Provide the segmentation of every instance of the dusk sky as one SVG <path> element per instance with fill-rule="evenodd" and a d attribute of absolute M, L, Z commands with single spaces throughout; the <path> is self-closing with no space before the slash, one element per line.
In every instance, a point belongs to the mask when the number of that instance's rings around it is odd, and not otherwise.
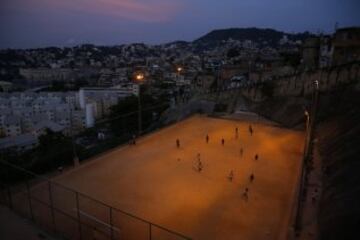
<path fill-rule="evenodd" d="M 292 32 L 300 32 L 308 30 L 314 32 L 321 30 L 327 32 L 332 32 L 337 21 L 340 27 L 360 25 L 360 0 L 203 0 L 0 0 L 0 48 L 30 48 L 52 46 L 71 46 L 84 43 L 91 43 L 101 45 L 111 45 L 134 42 L 142 42 L 154 44 L 178 40 L 193 40 L 214 29 L 236 27 L 263 27 Z"/>

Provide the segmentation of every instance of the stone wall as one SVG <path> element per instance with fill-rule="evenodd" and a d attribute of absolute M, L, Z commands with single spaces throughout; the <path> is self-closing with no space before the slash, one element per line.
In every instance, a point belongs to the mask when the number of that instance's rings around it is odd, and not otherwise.
<path fill-rule="evenodd" d="M 360 82 L 360 62 L 354 62 L 348 64 L 339 66 L 319 69 L 310 71 L 306 71 L 287 76 L 271 79 L 274 90 L 272 95 L 276 97 L 288 96 L 299 97 L 309 95 L 314 91 L 314 82 L 318 79 L 320 91 L 325 92 L 337 89 L 337 88 L 356 82 Z M 265 96 L 263 91 L 264 85 L 264 81 L 259 80 L 254 86 L 241 90 L 243 95 L 254 102 L 261 102 L 269 97 Z"/>

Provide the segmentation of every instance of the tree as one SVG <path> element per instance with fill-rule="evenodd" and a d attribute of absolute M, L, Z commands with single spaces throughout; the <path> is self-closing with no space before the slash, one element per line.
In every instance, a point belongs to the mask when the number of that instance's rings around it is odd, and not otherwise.
<path fill-rule="evenodd" d="M 236 57 L 240 55 L 240 53 L 236 48 L 232 48 L 228 50 L 230 51 L 227 52 L 227 56 L 228 58 L 232 58 Z"/>
<path fill-rule="evenodd" d="M 111 108 L 111 113 L 109 118 L 112 119 L 111 124 L 111 128 L 117 136 L 126 135 L 132 136 L 130 135 L 137 133 L 138 129 L 138 97 L 134 96 L 130 96 L 122 100 L 116 105 Z M 145 129 L 149 127 L 153 122 L 153 113 L 159 116 L 168 106 L 167 102 L 163 97 L 156 98 L 148 94 L 141 94 L 142 118 L 142 128 Z"/>
<path fill-rule="evenodd" d="M 267 81 L 263 83 L 261 90 L 262 90 L 262 94 L 267 97 L 269 98 L 273 97 L 274 92 L 275 88 L 275 83 L 272 81 Z"/>
<path fill-rule="evenodd" d="M 39 145 L 34 150 L 31 154 L 31 164 L 32 171 L 37 173 L 41 173 L 56 169 L 60 166 L 68 165 L 72 164 L 73 160 L 73 149 L 72 138 L 65 136 L 61 133 L 57 133 L 47 130 L 47 133 L 39 137 Z M 75 146 L 78 151 L 82 151 L 80 146 Z"/>
<path fill-rule="evenodd" d="M 57 133 L 47 130 L 46 134 L 39 137 L 39 144 L 36 148 L 23 152 L 12 151 L 10 150 L 3 153 L 3 160 L 18 166 L 26 169 L 37 174 L 41 174 L 52 171 L 56 169 L 60 166 L 64 166 L 72 164 L 73 160 L 73 147 L 71 138 L 63 135 L 62 133 Z M 2 172 L 0 168 L 0 175 L 2 174 L 1 179 L 10 182 L 14 182 L 23 180 L 23 178 L 28 176 L 21 175 L 19 171 L 5 172 L 7 171 Z M 79 154 L 83 153 L 83 149 L 79 146 L 75 146 Z"/>
<path fill-rule="evenodd" d="M 122 100 L 116 105 L 111 108 L 111 110 L 110 119 L 114 119 L 111 122 L 111 128 L 116 135 L 120 136 L 124 134 L 128 135 L 136 132 L 137 126 L 137 119 L 138 101 L 136 96 L 131 96 Z"/>

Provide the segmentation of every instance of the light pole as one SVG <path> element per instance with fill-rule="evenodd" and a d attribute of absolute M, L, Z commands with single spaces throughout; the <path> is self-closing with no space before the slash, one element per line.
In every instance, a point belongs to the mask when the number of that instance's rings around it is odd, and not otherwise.
<path fill-rule="evenodd" d="M 297 233 L 301 228 L 301 218 L 302 202 L 302 198 L 304 190 L 306 171 L 307 157 L 309 145 L 309 139 L 310 115 L 309 113 L 306 109 L 304 112 L 304 116 L 306 117 L 305 138 L 304 148 L 303 159 L 301 170 L 300 181 L 298 191 L 296 211 L 295 220 L 295 233 Z"/>
<path fill-rule="evenodd" d="M 319 97 L 319 81 L 317 80 L 313 82 L 315 88 L 312 99 L 311 114 L 306 110 L 304 114 L 306 118 L 306 131 L 304 151 L 303 162 L 301 172 L 301 180 L 298 194 L 298 200 L 296 213 L 295 228 L 296 232 L 301 230 L 301 213 L 303 205 L 302 203 L 302 199 L 306 182 L 306 169 L 308 165 L 309 155 L 314 128 L 315 126 L 315 122 Z"/>
<path fill-rule="evenodd" d="M 73 117 L 72 108 L 71 104 L 69 103 L 69 111 L 70 128 L 70 132 L 72 145 L 73 151 L 73 157 L 74 167 L 76 167 L 80 165 L 79 158 L 77 154 L 75 142 L 74 135 Z"/>
<path fill-rule="evenodd" d="M 137 73 L 135 77 L 135 81 L 137 82 L 138 86 L 138 135 L 140 136 L 142 133 L 142 115 L 141 98 L 141 85 L 145 78 L 144 74 L 140 73 Z"/>
<path fill-rule="evenodd" d="M 308 134 L 309 135 L 308 140 L 308 144 L 310 147 L 310 143 L 312 138 L 315 125 L 315 121 L 317 113 L 317 109 L 319 100 L 319 82 L 320 81 L 316 80 L 314 82 L 314 90 L 312 102 L 312 107 L 310 117 L 310 122 Z"/>
<path fill-rule="evenodd" d="M 317 92 L 319 89 L 319 81 L 317 80 L 314 81 L 315 89 Z"/>
<path fill-rule="evenodd" d="M 183 70 L 184 69 L 180 66 L 179 65 L 176 69 L 176 74 L 177 78 L 176 81 L 177 83 L 175 84 L 179 84 L 179 81 L 180 75 Z M 180 94 L 180 86 L 178 92 L 176 99 L 177 97 L 177 102 L 179 102 Z"/>

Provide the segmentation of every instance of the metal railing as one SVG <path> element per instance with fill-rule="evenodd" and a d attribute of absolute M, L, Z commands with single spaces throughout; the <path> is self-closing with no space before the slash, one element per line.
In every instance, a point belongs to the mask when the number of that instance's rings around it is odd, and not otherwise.
<path fill-rule="evenodd" d="M 0 177 L 0 203 L 7 206 L 20 215 L 33 221 L 45 230 L 55 233 L 67 239 L 86 239 L 123 240 L 131 239 L 138 240 L 147 239 L 151 240 L 162 239 L 177 240 L 192 239 L 184 235 L 129 213 L 113 207 L 107 204 L 48 179 L 6 162 L 0 161 L 1 176 Z"/>

